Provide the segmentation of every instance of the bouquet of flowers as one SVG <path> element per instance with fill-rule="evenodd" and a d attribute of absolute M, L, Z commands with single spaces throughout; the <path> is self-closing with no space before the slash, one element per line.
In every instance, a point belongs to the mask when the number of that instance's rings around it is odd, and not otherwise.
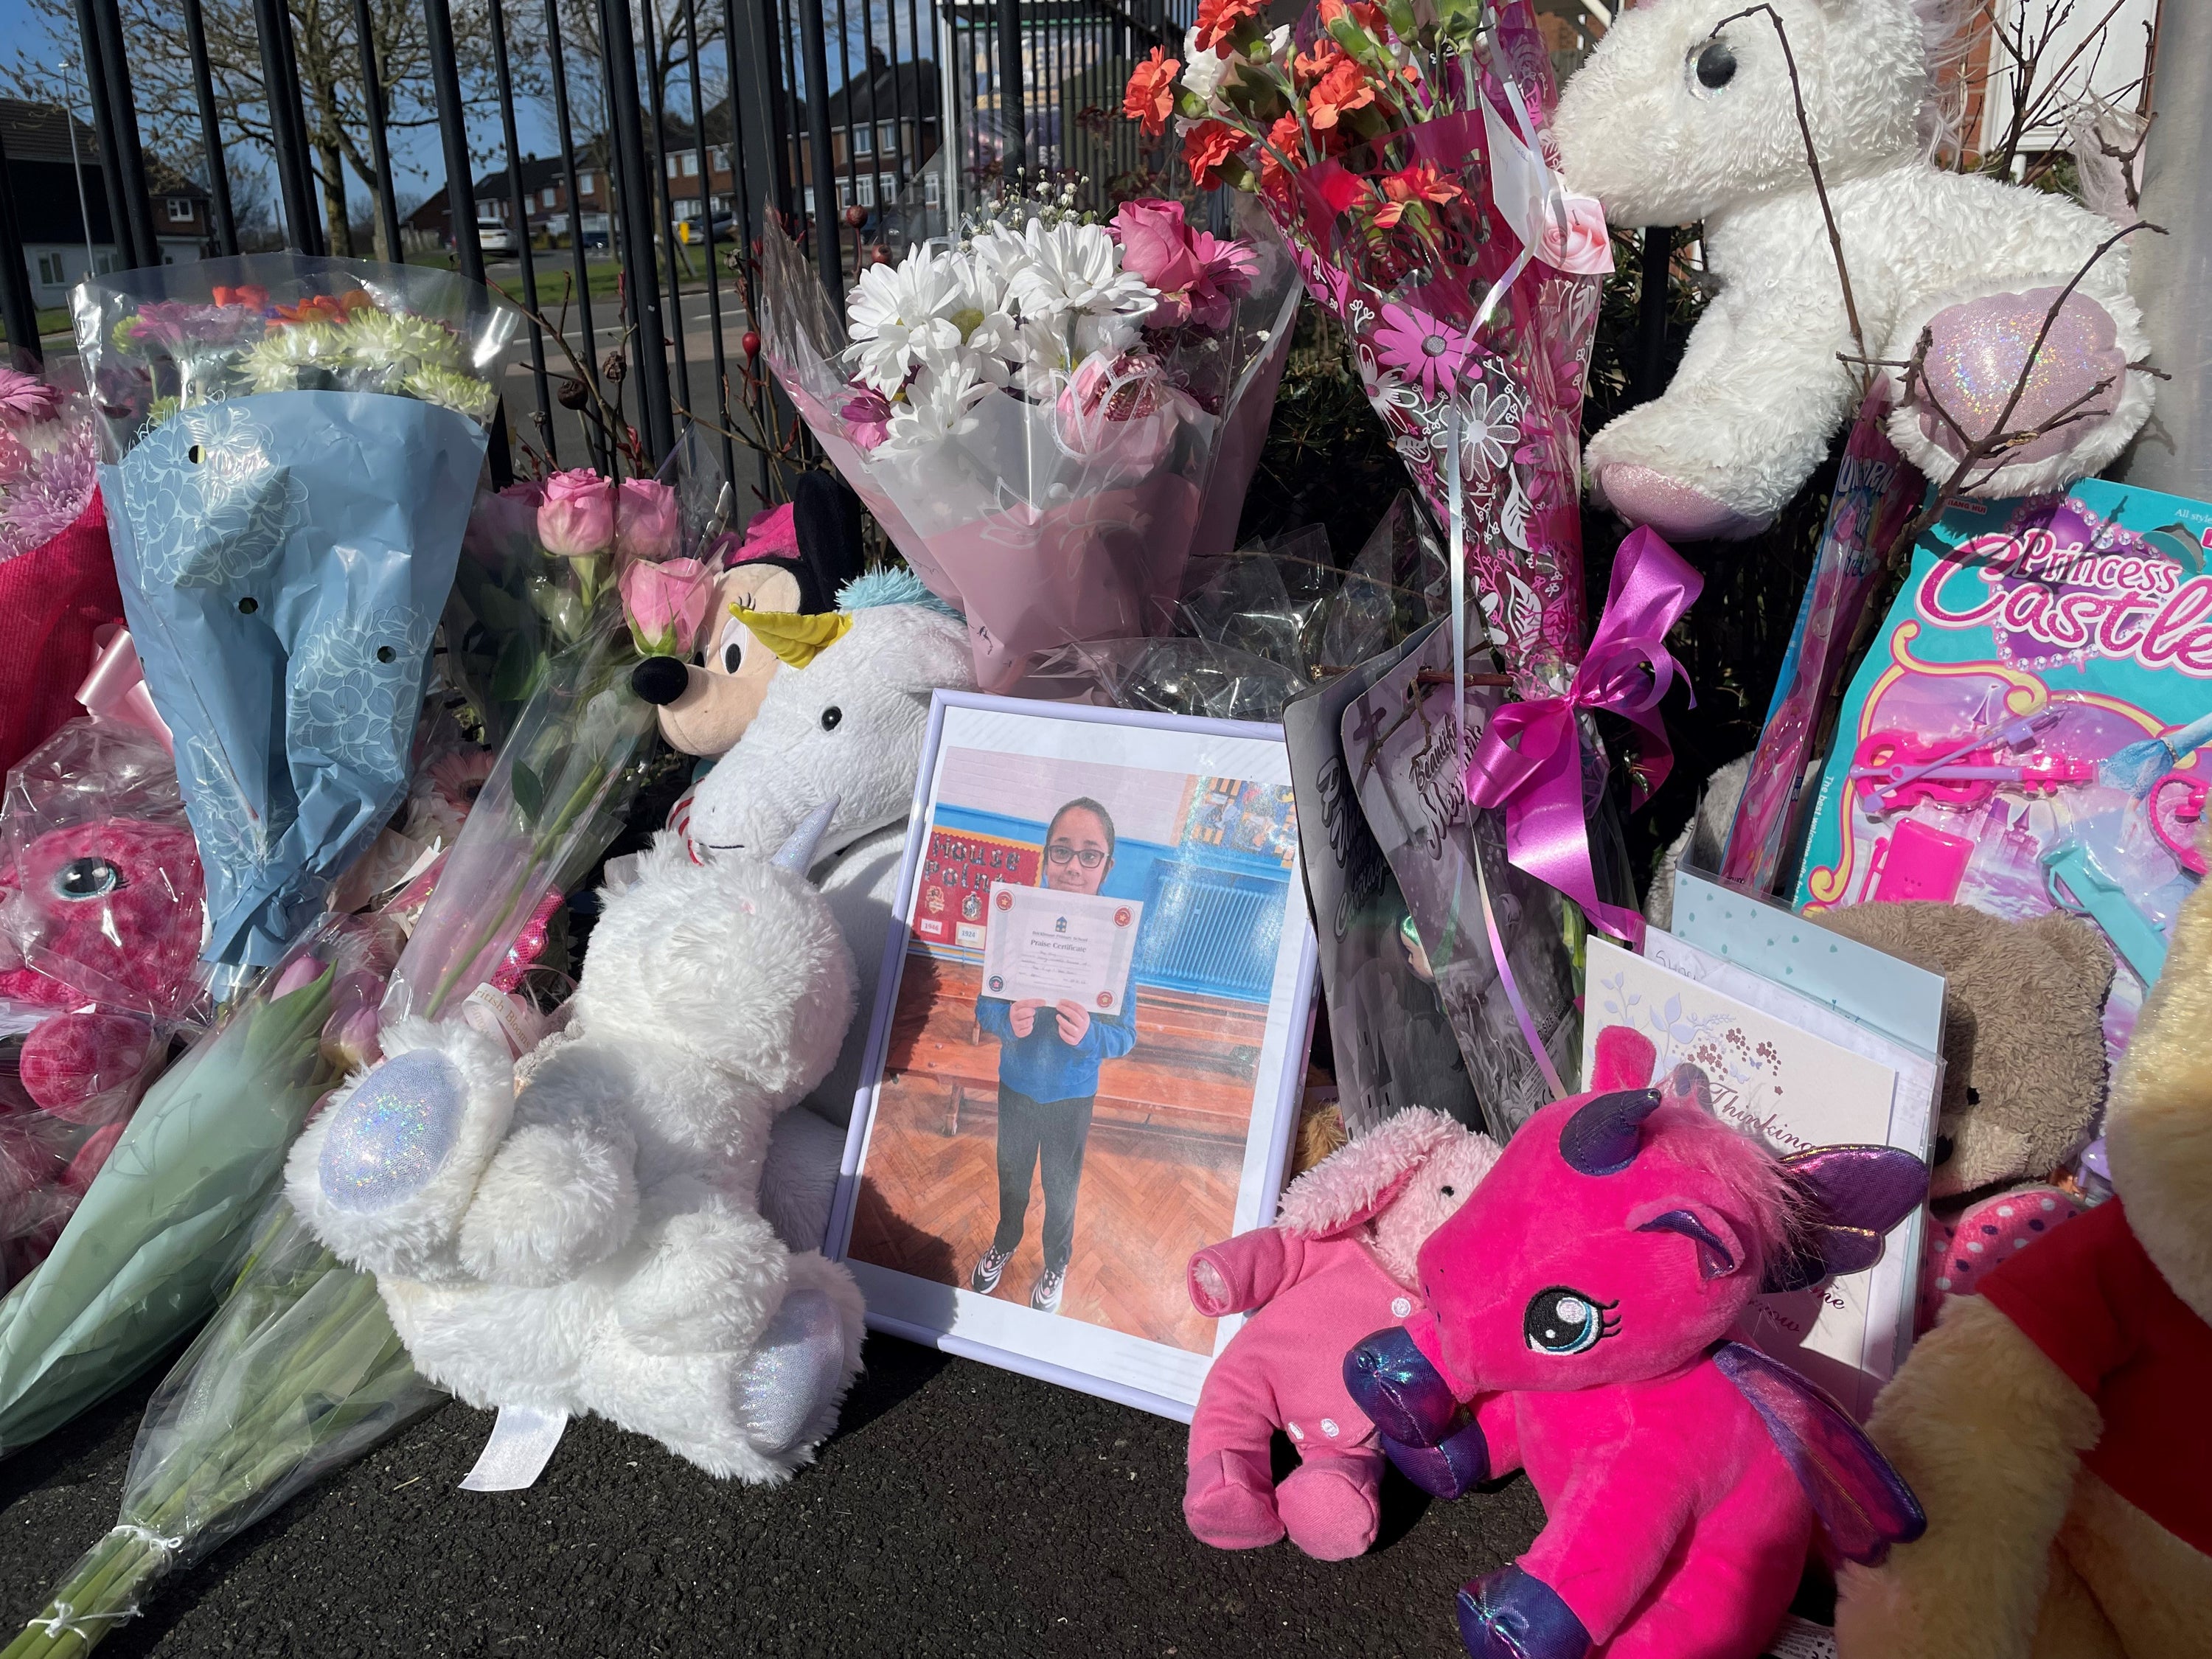
<path fill-rule="evenodd" d="M 868 267 L 838 317 L 791 243 L 771 226 L 763 246 L 763 353 L 814 434 L 924 583 L 968 617 L 980 682 L 996 691 L 1018 684 L 1040 653 L 1075 641 L 1164 633 L 1201 523 L 1225 552 L 1271 403 L 1297 296 L 1296 276 L 1281 245 L 1258 215 L 1233 239 L 1192 228 L 1179 203 L 1132 201 L 1107 225 L 1076 212 L 1066 191 L 1042 202 L 1015 197 L 983 210 L 954 246 L 912 248 L 904 260 Z"/>
<path fill-rule="evenodd" d="M 1542 126 L 1556 90 L 1528 0 L 1452 0 L 1419 9 L 1409 1 L 1323 0 L 1297 25 L 1266 29 L 1262 0 L 1205 0 L 1180 61 L 1157 46 L 1130 77 L 1123 110 L 1154 137 L 1176 122 L 1194 184 L 1250 191 L 1285 232 L 1311 294 L 1351 334 L 1365 391 L 1425 496 L 1463 553 L 1484 615 L 1523 691 L 1561 691 L 1581 655 L 1583 602 L 1578 510 L 1580 404 L 1610 244 L 1597 204 L 1567 195 L 1548 161 Z"/>
<path fill-rule="evenodd" d="M 272 961 L 321 904 L 328 884 L 369 842 L 404 793 L 435 626 L 450 586 L 497 396 L 489 377 L 514 319 L 483 290 L 443 272 L 289 255 L 119 272 L 76 290 L 76 328 L 106 437 L 105 495 L 120 508 L 112 529 L 124 603 L 155 702 L 174 733 L 178 772 L 209 881 L 210 961 L 254 969 Z"/>
<path fill-rule="evenodd" d="M 94 659 L 94 632 L 123 616 L 102 507 L 96 488 L 98 453 L 93 408 L 88 398 L 30 374 L 0 367 L 0 769 L 9 769 L 78 712 L 75 692 Z"/>

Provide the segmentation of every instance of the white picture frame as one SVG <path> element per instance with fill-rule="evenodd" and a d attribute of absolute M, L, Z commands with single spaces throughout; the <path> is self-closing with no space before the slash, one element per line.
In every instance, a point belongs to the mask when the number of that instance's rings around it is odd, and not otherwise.
<path fill-rule="evenodd" d="M 1189 1306 L 1184 1274 L 1191 1249 L 1273 1221 L 1297 1122 L 1313 1016 L 1316 951 L 1299 869 L 1289 758 L 1279 726 L 938 690 L 933 700 L 870 1030 L 828 1231 L 825 1253 L 849 1266 L 866 1296 L 870 1328 L 1188 1422 L 1206 1371 L 1238 1321 L 1206 1322 Z M 957 1026 L 963 1003 L 981 1006 L 961 975 L 964 951 L 981 960 L 980 940 L 923 939 L 913 927 L 926 888 L 945 917 L 954 852 L 963 880 L 1001 866 L 1027 885 L 1042 877 L 1047 799 L 1092 797 L 1121 819 L 1103 889 L 1147 900 L 1145 927 L 1164 930 L 1139 944 L 1127 999 L 1134 1047 L 1099 1065 L 1074 1206 L 1076 1255 L 1090 1231 L 1111 1224 L 1115 1248 L 1110 1265 L 1068 1266 L 1059 1312 L 1031 1307 L 1023 1250 L 1041 1258 L 1043 1218 L 1032 1186 L 1021 1243 L 994 1295 L 971 1288 L 976 1238 L 1004 1231 L 998 1196 L 997 1105 L 1006 1098 L 998 1045 L 900 1036 L 902 996 L 910 1028 Z M 1203 1048 L 1211 1016 L 1220 1030 L 1254 1039 L 1223 1048 L 1237 1064 L 1218 1073 Z M 978 1196 L 974 1139 L 988 1113 L 990 1164 Z M 1172 1176 L 1178 1202 L 1131 1201 L 1130 1192 L 1161 1194 Z M 1178 1064 L 1194 1067 L 1188 1089 L 1161 1087 Z M 1220 919 L 1233 912 L 1253 928 L 1244 946 Z M 1182 1048 L 1154 1042 L 1171 1012 Z M 1176 776 L 1194 786 L 1180 806 L 1165 808 Z M 950 1160 L 947 1175 L 913 1173 L 924 1159 Z M 1240 1133 L 1235 1102 L 1246 1070 L 1249 1075 Z M 1218 948 L 1200 960 L 1184 947 L 1200 939 Z"/>

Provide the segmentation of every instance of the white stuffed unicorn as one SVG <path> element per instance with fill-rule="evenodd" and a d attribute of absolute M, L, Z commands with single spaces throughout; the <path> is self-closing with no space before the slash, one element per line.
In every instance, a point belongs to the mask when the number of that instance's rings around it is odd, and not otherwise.
<path fill-rule="evenodd" d="M 846 585 L 834 612 L 816 616 L 752 615 L 748 626 L 783 661 L 744 734 L 696 787 L 680 826 L 701 857 L 779 844 L 807 814 L 834 800 L 835 816 L 821 842 L 821 886 L 854 957 L 860 1014 L 833 1067 L 810 1097 L 815 1110 L 790 1112 L 777 1123 L 765 1204 L 781 1235 L 795 1246 L 817 1243 L 829 1213 L 890 919 L 908 814 L 933 689 L 973 690 L 976 683 L 965 623 L 904 570 L 880 570 Z"/>
<path fill-rule="evenodd" d="M 402 1022 L 384 1033 L 385 1060 L 347 1088 L 301 1136 L 287 1160 L 287 1197 L 312 1231 L 343 1261 L 369 1272 L 418 1370 L 471 1404 L 601 1414 L 718 1474 L 773 1483 L 811 1460 L 860 1364 L 863 1303 L 846 1268 L 782 1244 L 758 1207 L 772 1121 L 824 1074 L 854 1015 L 853 963 L 825 899 L 805 878 L 830 811 L 822 811 L 775 858 L 733 854 L 696 864 L 672 833 L 658 837 L 629 886 L 606 894 L 567 1027 L 514 1066 L 501 1042 L 461 1023 Z"/>
<path fill-rule="evenodd" d="M 1680 538 L 1748 536 L 1771 521 L 1809 477 L 1855 404 L 1853 371 L 1838 355 L 1857 353 L 1801 135 L 1781 39 L 1764 9 L 1745 15 L 1741 0 L 1649 0 L 1617 13 L 1612 28 L 1562 94 L 1555 129 L 1570 185 L 1599 198 L 1618 226 L 1702 224 L 1706 266 L 1719 283 L 1665 395 L 1614 419 L 1587 447 L 1594 493 L 1627 518 Z M 1842 240 L 1868 354 L 1905 362 L 1928 329 L 1928 392 L 1976 441 L 1995 429 L 2051 307 L 2115 227 L 2059 196 L 1940 170 L 1929 161 L 1933 40 L 1963 19 L 1970 0 L 1774 0 L 1797 66 L 1808 118 Z M 1972 493 L 1995 498 L 2056 489 L 2108 465 L 2148 416 L 2153 381 L 2137 368 L 2148 353 L 2122 245 L 2094 264 L 2062 310 L 2004 431 L 2043 433 L 1972 472 Z M 1898 406 L 1888 429 L 1902 452 L 1930 477 L 1948 479 L 1966 447 L 1923 399 Z"/>

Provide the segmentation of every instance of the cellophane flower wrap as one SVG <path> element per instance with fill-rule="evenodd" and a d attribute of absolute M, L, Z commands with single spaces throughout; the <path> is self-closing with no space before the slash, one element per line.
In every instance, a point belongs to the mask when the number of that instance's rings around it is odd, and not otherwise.
<path fill-rule="evenodd" d="M 1324 0 L 1297 25 L 1266 29 L 1260 0 L 1208 0 L 1177 58 L 1158 47 L 1129 82 L 1124 111 L 1158 137 L 1176 123 L 1194 184 L 1250 191 L 1283 228 L 1311 295 L 1349 333 L 1365 392 L 1440 524 L 1458 517 L 1473 594 L 1518 687 L 1529 694 L 1563 690 L 1581 653 L 1583 599 L 1578 503 L 1580 406 L 1610 245 L 1596 204 L 1569 197 L 1556 178 L 1543 125 L 1556 94 L 1548 58 L 1527 0 L 1462 0 L 1417 11 L 1408 0 L 1378 5 Z M 1457 432 L 1459 489 L 1451 487 L 1453 433 Z"/>
<path fill-rule="evenodd" d="M 147 1091 L 42 1263 L 0 1301 L 0 1454 L 21 1447 L 67 1421 L 134 1376 L 204 1320 L 235 1269 L 278 1178 L 283 1156 L 316 1100 L 337 1080 L 337 1069 L 321 1049 L 334 987 L 361 966 L 371 951 L 351 917 L 320 916 L 255 988 L 232 1004 L 221 1024 L 167 1068 Z"/>
<path fill-rule="evenodd" d="M 152 733 L 124 721 L 86 716 L 68 724 L 10 772 L 0 824 L 0 1290 L 22 1279 L 41 1261 L 124 1133 L 132 1110 L 167 1061 L 173 1042 L 198 1030 L 206 1012 L 198 952 L 205 921 L 199 861 L 167 753 Z"/>
<path fill-rule="evenodd" d="M 15 368 L 0 368 L 0 771 L 14 766 L 78 712 L 75 694 L 95 658 L 94 634 L 122 616 L 104 508 L 97 490 L 99 447 L 92 402 L 60 381 Z"/>
<path fill-rule="evenodd" d="M 1087 222 L 1062 199 L 1007 202 L 969 224 L 957 245 L 911 249 L 904 259 L 866 270 L 840 315 L 791 241 L 771 226 L 763 238 L 763 354 L 818 441 L 923 582 L 967 617 L 980 683 L 1001 692 L 1018 686 L 1040 654 L 1073 642 L 1166 633 L 1186 564 L 1202 533 L 1227 550 L 1280 374 L 1299 285 L 1287 252 L 1262 216 L 1248 214 L 1234 236 L 1218 238 L 1192 224 L 1180 203 L 1126 203 L 1110 225 Z"/>
<path fill-rule="evenodd" d="M 398 805 L 408 781 L 409 746 L 497 398 L 490 377 L 515 317 L 483 289 L 445 272 L 290 255 L 133 270 L 82 285 L 75 293 L 76 332 L 104 425 L 104 477 L 125 607 L 155 703 L 175 735 L 178 771 L 209 880 L 210 961 L 257 969 L 274 961 Z"/>

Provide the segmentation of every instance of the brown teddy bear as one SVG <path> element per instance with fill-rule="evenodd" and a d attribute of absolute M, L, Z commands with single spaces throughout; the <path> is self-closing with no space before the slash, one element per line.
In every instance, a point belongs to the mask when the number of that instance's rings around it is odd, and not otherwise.
<path fill-rule="evenodd" d="M 1929 1523 L 1923 1539 L 1895 1548 L 1880 1569 L 1848 1568 L 1840 1579 L 1837 1633 L 1842 1659 L 2160 1659 L 2212 1655 L 2212 1441 L 2203 1404 L 2212 1368 L 2212 884 L 2202 884 L 2181 910 L 2165 974 L 2145 1006 L 2107 1107 L 2105 1130 L 2114 1198 L 2039 1237 L 1981 1279 L 1978 1296 L 1954 1298 L 1878 1399 L 1868 1431 L 1917 1493 Z"/>
<path fill-rule="evenodd" d="M 1931 1170 L 1930 1196 L 1940 1200 L 2002 1183 L 2046 1177 L 2083 1145 L 2106 1092 L 2107 1067 L 2100 1020 L 2115 968 L 2112 953 L 2091 926 L 2062 912 L 2015 923 L 1954 903 L 1869 902 L 1807 913 L 1805 918 L 1947 979 L 1943 1044 L 1945 1079 Z"/>

